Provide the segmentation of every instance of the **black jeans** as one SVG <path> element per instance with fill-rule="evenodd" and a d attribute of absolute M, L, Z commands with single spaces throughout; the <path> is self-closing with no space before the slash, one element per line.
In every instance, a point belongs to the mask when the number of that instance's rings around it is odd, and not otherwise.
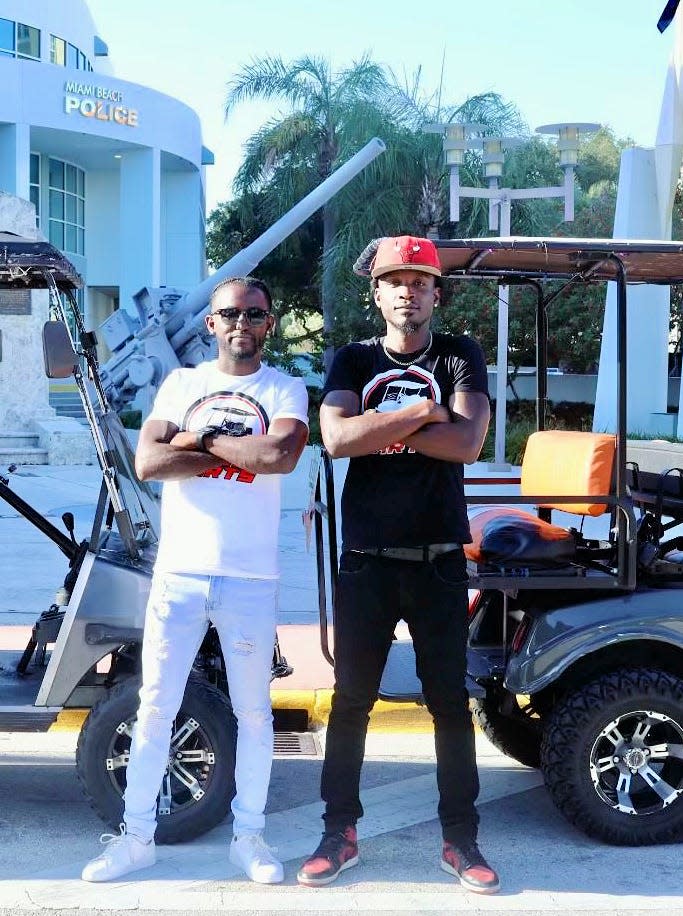
<path fill-rule="evenodd" d="M 335 686 L 327 732 L 326 751 L 321 783 L 321 796 L 326 805 L 324 817 L 326 831 L 335 831 L 355 822 L 364 813 L 358 792 L 369 714 L 375 702 L 397 620 L 405 619 L 412 636 L 424 698 L 434 721 L 439 798 L 438 812 L 444 839 L 458 844 L 476 838 L 478 819 L 475 802 L 479 789 L 472 721 L 465 687 L 468 595 L 465 559 L 461 549 L 437 557 L 431 562 L 402 561 L 349 552 L 342 553 L 335 605 Z"/>

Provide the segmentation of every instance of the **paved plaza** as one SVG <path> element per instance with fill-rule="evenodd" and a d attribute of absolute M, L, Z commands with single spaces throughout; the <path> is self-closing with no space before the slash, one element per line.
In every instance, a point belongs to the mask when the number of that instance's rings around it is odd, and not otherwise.
<path fill-rule="evenodd" d="M 160 847 L 157 866 L 130 880 L 109 885 L 88 885 L 78 879 L 83 864 L 97 852 L 97 837 L 106 829 L 82 795 L 73 764 L 77 731 L 57 731 L 44 735 L 0 734 L 0 916 L 27 912 L 64 913 L 232 913 L 368 914 L 489 913 L 683 914 L 683 879 L 679 844 L 639 848 L 612 848 L 587 838 L 567 824 L 553 806 L 538 774 L 497 753 L 480 734 L 477 739 L 482 788 L 480 803 L 482 848 L 501 874 L 502 894 L 485 899 L 464 891 L 438 867 L 439 843 L 433 738 L 413 722 L 404 729 L 389 721 L 386 731 L 376 724 L 369 736 L 362 790 L 366 814 L 360 823 L 361 863 L 328 888 L 306 889 L 295 884 L 298 862 L 316 846 L 321 826 L 318 792 L 325 728 L 318 731 L 309 754 L 281 754 L 275 759 L 268 811 L 267 837 L 285 863 L 285 884 L 268 888 L 248 883 L 227 862 L 230 820 L 192 843 Z M 282 509 L 281 642 L 295 669 L 292 686 L 303 694 L 329 690 L 332 673 L 317 649 L 317 595 L 314 552 L 307 552 L 301 514 L 309 503 L 309 450 L 295 473 L 285 478 Z M 27 627 L 51 601 L 65 571 L 65 561 L 54 545 L 7 506 L 0 503 L 0 639 L 21 643 Z M 14 490 L 57 524 L 62 511 L 74 512 L 78 539 L 86 536 L 99 489 L 99 471 L 93 467 L 23 467 L 9 476 Z"/>

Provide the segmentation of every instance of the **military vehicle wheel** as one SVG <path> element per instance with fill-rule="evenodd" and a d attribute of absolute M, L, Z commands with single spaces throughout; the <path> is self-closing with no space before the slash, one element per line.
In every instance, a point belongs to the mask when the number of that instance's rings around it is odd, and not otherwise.
<path fill-rule="evenodd" d="M 228 812 L 234 792 L 234 773 L 236 725 L 229 701 L 221 692 L 197 678 L 190 677 L 181 707 L 173 726 L 168 767 L 163 779 L 157 804 L 157 842 L 168 843 L 184 841 L 202 834 L 220 823 Z M 77 746 L 77 773 L 88 800 L 104 821 L 114 826 L 121 822 L 132 729 L 138 706 L 139 680 L 132 678 L 112 689 L 108 696 L 93 707 L 82 729 Z"/>
<path fill-rule="evenodd" d="M 619 670 L 600 677 L 560 701 L 549 718 L 541 749 L 541 766 L 545 782 L 557 807 L 568 820 L 589 835 L 617 845 L 640 845 L 672 841 L 683 829 L 683 680 L 663 671 L 636 668 Z"/>
<path fill-rule="evenodd" d="M 486 698 L 473 699 L 472 706 L 474 721 L 493 745 L 504 754 L 531 768 L 538 768 L 540 764 L 540 752 L 542 729 L 540 720 L 527 715 L 520 707 L 515 696 L 505 691 L 488 691 Z"/>

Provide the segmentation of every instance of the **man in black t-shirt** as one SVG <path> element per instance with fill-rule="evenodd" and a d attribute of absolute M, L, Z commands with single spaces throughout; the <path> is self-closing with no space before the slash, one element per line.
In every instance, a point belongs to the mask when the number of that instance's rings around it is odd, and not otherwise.
<path fill-rule="evenodd" d="M 463 485 L 463 464 L 477 461 L 490 418 L 486 368 L 482 352 L 474 339 L 432 333 L 429 322 L 441 295 L 441 270 L 436 247 L 427 239 L 404 236 L 379 240 L 369 264 L 354 268 L 371 276 L 374 300 L 386 323 L 386 335 L 345 346 L 336 355 L 324 387 L 320 418 L 323 441 L 331 457 L 351 457 L 342 498 L 342 550 L 335 602 L 335 687 L 327 733 L 321 792 L 325 804 L 323 841 L 298 872 L 298 881 L 308 886 L 326 885 L 358 861 L 356 822 L 363 812 L 358 792 L 369 713 L 376 701 L 381 677 L 397 622 L 404 618 L 411 632 L 425 701 L 434 721 L 440 818 L 443 836 L 442 867 L 473 892 L 495 893 L 500 885 L 495 871 L 488 866 L 476 844 L 478 820 L 475 803 L 479 788 L 472 723 L 465 685 L 468 599 L 466 566 L 462 545 L 470 540 Z"/>

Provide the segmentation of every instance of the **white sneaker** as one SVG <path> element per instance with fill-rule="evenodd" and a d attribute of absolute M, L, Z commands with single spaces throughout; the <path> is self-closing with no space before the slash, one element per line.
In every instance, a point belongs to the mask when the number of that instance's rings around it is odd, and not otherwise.
<path fill-rule="evenodd" d="M 270 884 L 282 882 L 284 878 L 283 864 L 274 856 L 272 851 L 265 842 L 261 834 L 245 834 L 233 837 L 229 852 L 229 859 L 232 864 L 242 869 L 250 879 L 257 883 Z"/>
<path fill-rule="evenodd" d="M 84 868 L 81 876 L 82 880 L 92 882 L 102 882 L 114 880 L 131 872 L 146 868 L 155 864 L 156 860 L 155 844 L 153 839 L 146 843 L 135 836 L 127 834 L 125 824 L 119 824 L 120 834 L 102 834 L 99 841 L 107 845 L 106 850 L 97 857 L 91 860 Z"/>

